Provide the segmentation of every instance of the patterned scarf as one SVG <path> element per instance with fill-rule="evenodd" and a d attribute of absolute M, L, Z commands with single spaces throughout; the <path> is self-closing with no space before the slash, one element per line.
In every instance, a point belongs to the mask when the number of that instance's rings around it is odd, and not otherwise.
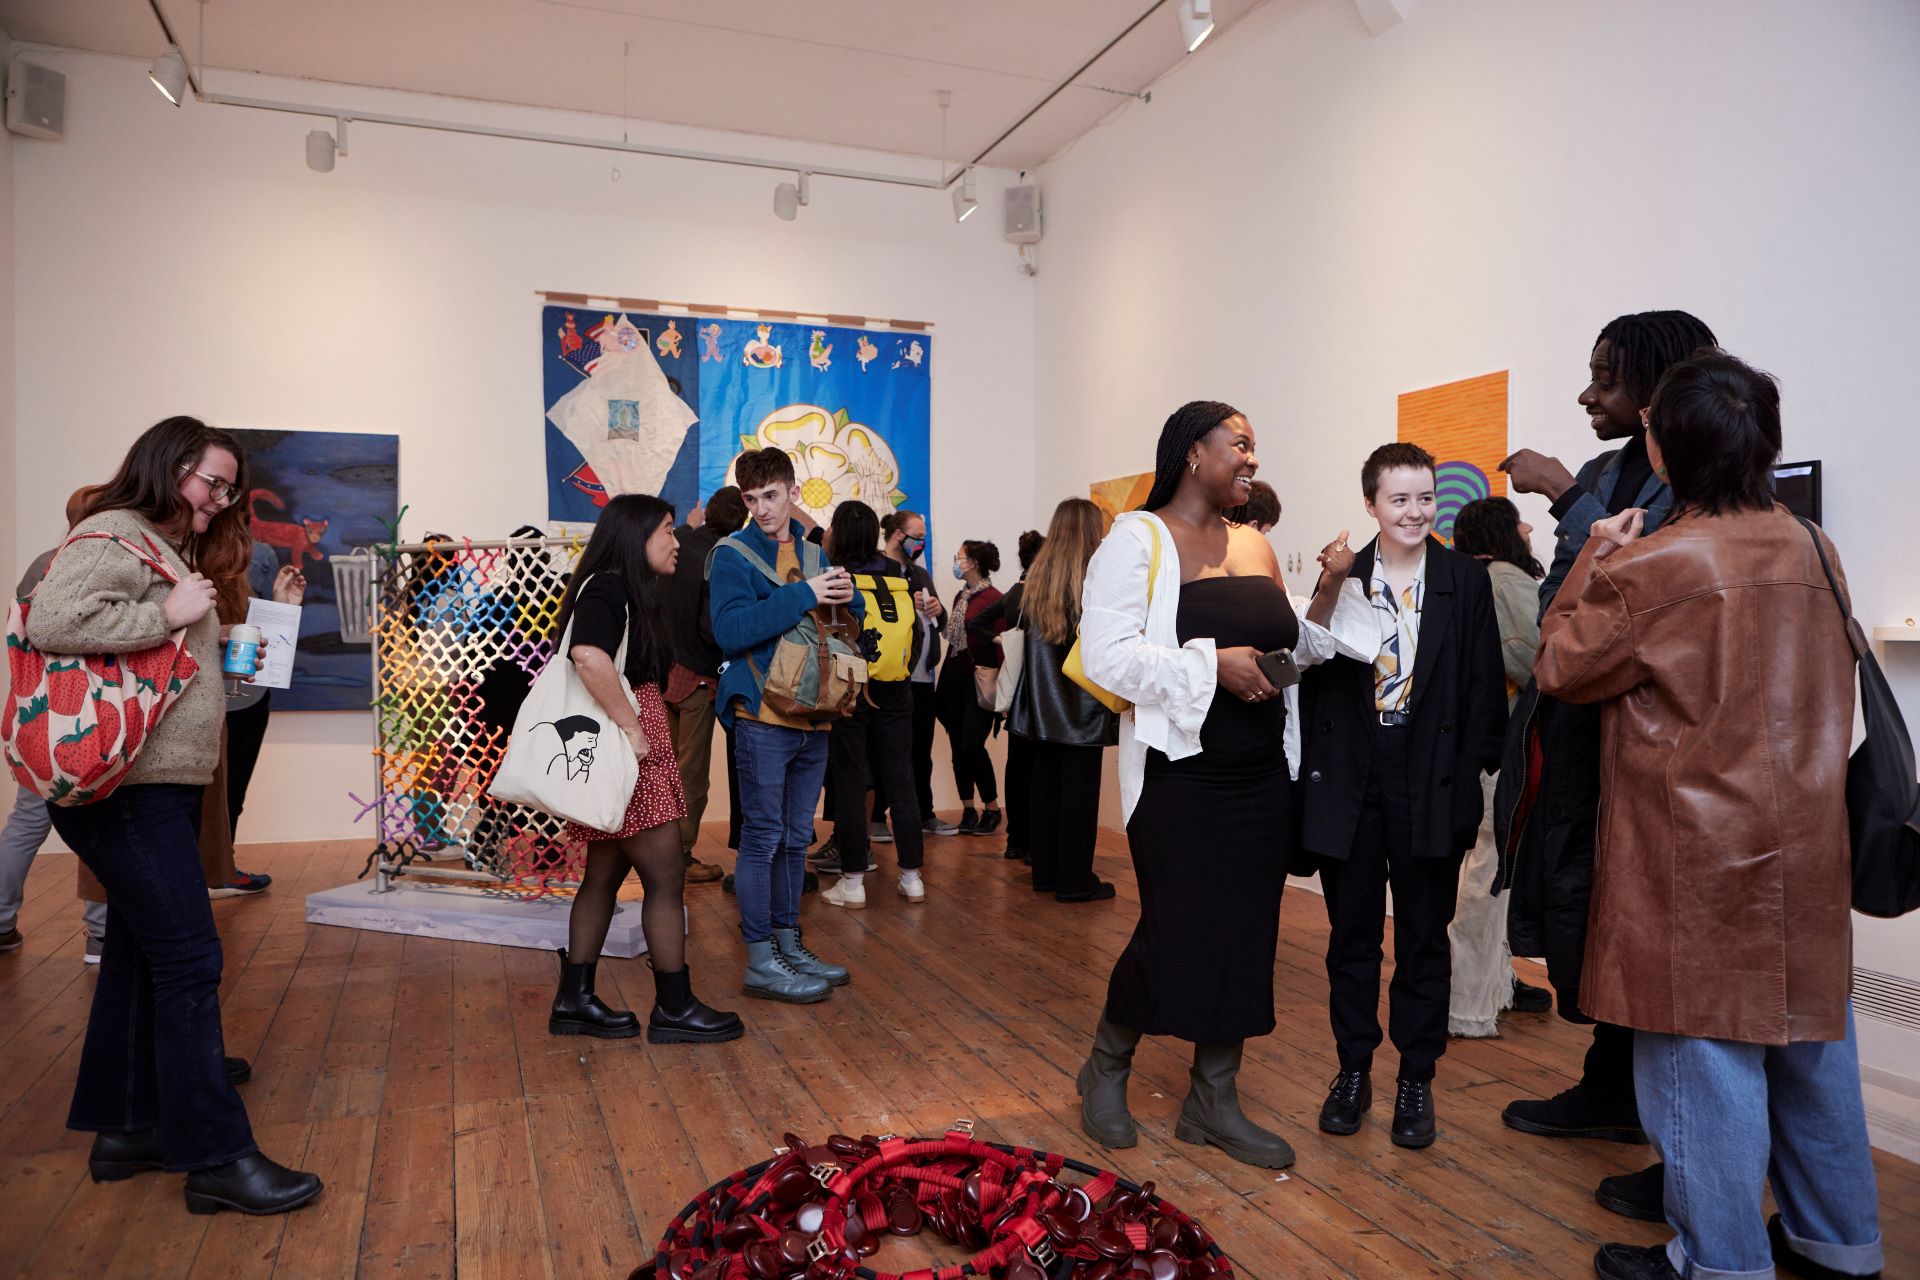
<path fill-rule="evenodd" d="M 957 595 L 950 611 L 946 635 L 949 652 L 964 653 L 968 642 L 966 619 L 967 609 L 973 597 L 985 590 L 987 583 L 977 587 L 963 586 Z"/>
<path fill-rule="evenodd" d="M 1413 692 L 1413 677 L 1416 665 L 1420 617 L 1424 601 L 1426 558 L 1423 554 L 1413 580 L 1397 597 L 1386 577 L 1383 558 L 1376 549 L 1369 590 L 1372 605 L 1379 616 L 1384 642 L 1375 663 L 1376 709 L 1383 712 L 1400 712 L 1409 709 Z"/>

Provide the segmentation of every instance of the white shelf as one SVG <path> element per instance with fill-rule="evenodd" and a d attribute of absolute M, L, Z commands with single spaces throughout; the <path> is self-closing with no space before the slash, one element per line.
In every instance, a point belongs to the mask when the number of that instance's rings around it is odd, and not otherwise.
<path fill-rule="evenodd" d="M 1920 641 L 1920 626 L 1892 625 L 1876 626 L 1872 632 L 1874 641 L 1882 643 L 1889 642 Z"/>

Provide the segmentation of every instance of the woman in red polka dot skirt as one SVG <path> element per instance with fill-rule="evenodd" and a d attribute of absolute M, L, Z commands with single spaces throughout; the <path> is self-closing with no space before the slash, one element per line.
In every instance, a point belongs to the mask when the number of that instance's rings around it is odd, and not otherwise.
<path fill-rule="evenodd" d="M 608 722 L 625 735 L 639 760 L 638 779 L 619 832 L 604 832 L 569 823 L 568 836 L 588 843 L 585 871 L 571 911 L 568 947 L 559 953 L 563 972 L 548 1026 L 553 1034 L 628 1039 L 641 1030 L 635 1014 L 607 1006 L 595 993 L 595 970 L 615 910 L 617 891 L 631 869 L 639 872 L 644 891 L 642 919 L 656 986 L 656 1000 L 648 1020 L 648 1039 L 655 1043 L 721 1042 L 741 1037 L 744 1027 L 736 1014 L 714 1010 L 694 997 L 685 960 L 684 871 L 678 824 L 687 812 L 662 690 L 673 660 L 658 612 L 659 578 L 673 574 L 678 553 L 673 508 L 655 496 L 634 494 L 614 498 L 603 511 L 568 588 L 556 629 L 573 628 L 568 658 Z M 624 672 L 614 665 L 624 637 L 627 646 Z"/>

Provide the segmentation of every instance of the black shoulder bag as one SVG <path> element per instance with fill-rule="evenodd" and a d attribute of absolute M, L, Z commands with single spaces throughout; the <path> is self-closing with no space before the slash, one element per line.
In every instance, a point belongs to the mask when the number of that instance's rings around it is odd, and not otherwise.
<path fill-rule="evenodd" d="M 1882 918 L 1896 918 L 1920 908 L 1920 781 L 1916 781 L 1915 753 L 1904 720 L 1863 629 L 1854 619 L 1815 525 L 1801 518 L 1813 540 L 1846 625 L 1849 640 L 1857 659 L 1866 738 L 1850 760 L 1846 784 L 1846 798 L 1852 849 L 1852 907 L 1860 913 Z"/>

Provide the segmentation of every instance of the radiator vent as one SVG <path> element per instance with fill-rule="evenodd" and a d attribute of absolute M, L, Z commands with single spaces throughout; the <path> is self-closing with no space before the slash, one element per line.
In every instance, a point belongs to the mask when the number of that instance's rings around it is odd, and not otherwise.
<path fill-rule="evenodd" d="M 1853 1000 L 1857 1014 L 1920 1033 L 1920 983 L 1908 978 L 1864 968 L 1855 968 Z"/>

